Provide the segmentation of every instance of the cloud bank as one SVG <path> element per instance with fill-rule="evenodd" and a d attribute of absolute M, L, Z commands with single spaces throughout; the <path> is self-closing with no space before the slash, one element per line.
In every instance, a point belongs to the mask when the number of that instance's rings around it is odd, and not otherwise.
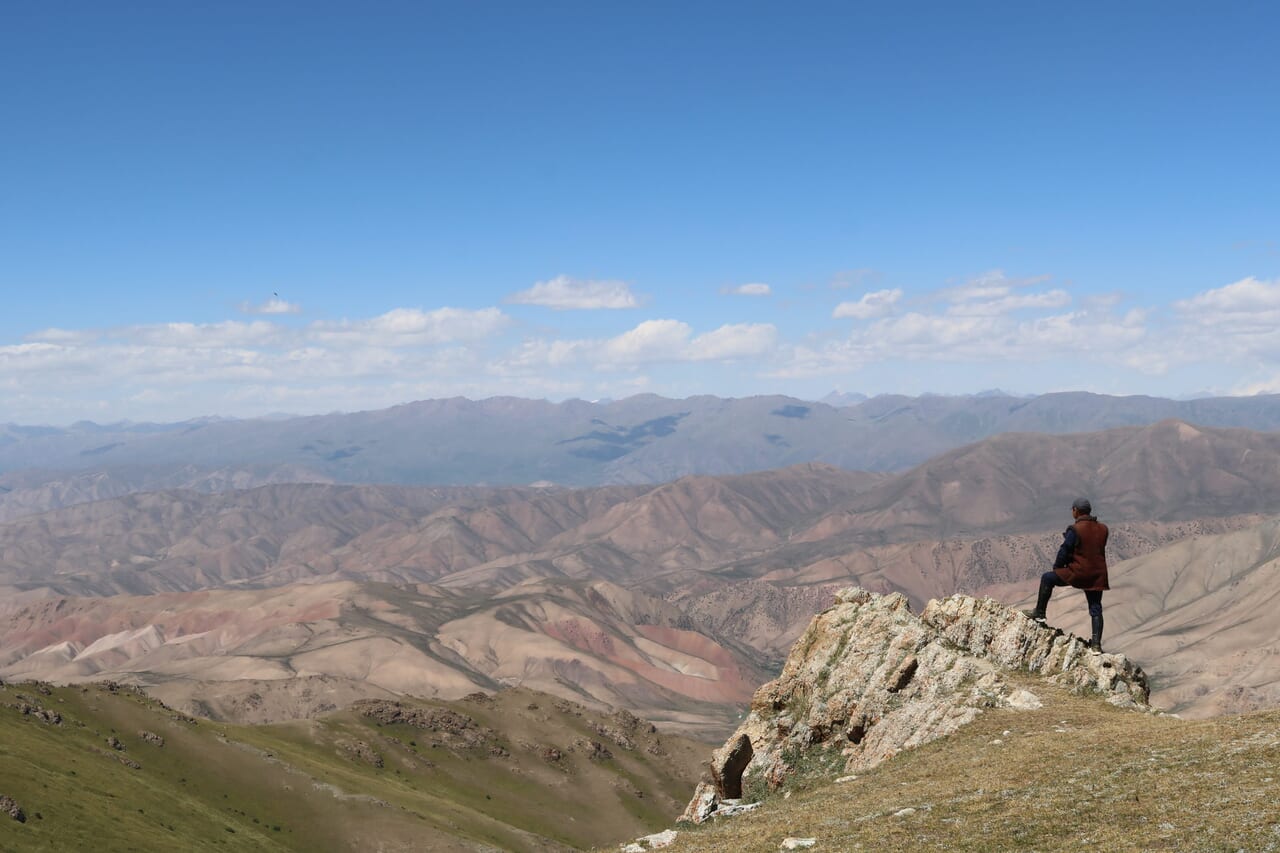
<path fill-rule="evenodd" d="M 1121 294 L 1081 297 L 1045 278 L 1015 279 L 996 270 L 942 289 L 911 292 L 903 288 L 872 289 L 834 304 L 835 296 L 800 321 L 780 308 L 778 322 L 750 322 L 730 314 L 748 303 L 720 301 L 713 321 L 681 315 L 679 303 L 659 316 L 639 319 L 606 312 L 566 329 L 531 326 L 498 307 L 400 307 L 371 316 L 300 323 L 286 312 L 205 323 L 180 321 L 106 328 L 45 328 L 0 347 L 0 420 L 33 423 L 92 419 L 175 420 L 202 414 L 248 415 L 283 410 L 304 412 L 367 409 L 433 396 L 621 396 L 642 388 L 675 396 L 698 393 L 823 395 L 834 382 L 873 393 L 898 390 L 901 376 L 932 377 L 934 392 L 965 392 L 991 386 L 990 375 L 1027 377 L 1025 391 L 1076 386 L 1108 392 L 1103 382 L 1126 376 L 1136 390 L 1174 395 L 1179 376 L 1194 389 L 1241 393 L 1280 391 L 1280 281 L 1249 277 L 1163 304 L 1135 306 Z M 577 282 L 561 277 L 525 291 L 526 303 L 555 308 L 636 308 L 640 301 L 620 282 Z M 947 386 L 942 376 L 972 377 L 970 387 Z M 1231 379 L 1212 388 L 1207 365 Z"/>
<path fill-rule="evenodd" d="M 639 307 L 640 301 L 630 290 L 629 286 L 621 281 L 582 281 L 560 275 L 550 280 L 539 282 L 529 289 L 512 294 L 506 298 L 506 303 L 543 306 L 558 310 L 629 309 Z"/>

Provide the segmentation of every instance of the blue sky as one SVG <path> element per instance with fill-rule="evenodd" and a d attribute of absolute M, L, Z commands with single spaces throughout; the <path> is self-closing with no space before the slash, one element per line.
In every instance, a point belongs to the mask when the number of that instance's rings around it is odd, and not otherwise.
<path fill-rule="evenodd" d="M 1172 396 L 1280 391 L 1280 64 L 1273 59 L 1280 7 L 1268 3 L 894 4 L 818 3 L 261 3 L 179 4 L 5 3 L 0 27 L 0 421 L 64 423 L 368 409 L 426 397 L 510 394 L 556 399 L 688 394 L 967 393 L 994 387 L 1025 393 L 1072 389 Z"/>

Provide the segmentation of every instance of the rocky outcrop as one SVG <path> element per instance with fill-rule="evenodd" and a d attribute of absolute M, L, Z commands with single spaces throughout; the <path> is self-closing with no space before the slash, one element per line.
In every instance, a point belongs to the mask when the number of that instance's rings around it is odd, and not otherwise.
<path fill-rule="evenodd" d="M 436 735 L 438 745 L 455 749 L 486 750 L 492 757 L 505 757 L 507 753 L 501 742 L 497 732 L 490 728 L 478 725 L 473 718 L 447 708 L 433 707 L 420 707 L 387 700 L 362 700 L 352 706 L 358 713 L 382 725 L 405 725 Z"/>
<path fill-rule="evenodd" d="M 113 746 L 112 751 L 103 750 L 96 747 L 89 747 L 88 751 L 96 755 L 108 757 L 133 770 L 142 770 L 142 765 L 118 751 Z"/>
<path fill-rule="evenodd" d="M 362 740 L 351 741 L 339 740 L 336 744 L 343 752 L 353 758 L 376 768 L 384 768 L 384 757 L 379 753 L 368 743 Z"/>
<path fill-rule="evenodd" d="M 144 730 L 139 730 L 138 735 L 139 739 L 143 741 L 154 745 L 161 748 L 165 746 L 165 738 L 155 733 Z"/>
<path fill-rule="evenodd" d="M 8 796 L 0 796 L 0 814 L 4 814 L 12 819 L 22 823 L 26 822 L 26 817 L 25 813 L 15 800 Z"/>
<path fill-rule="evenodd" d="M 382 700 L 365 700 L 352 705 L 360 714 L 382 724 L 390 725 L 403 724 L 428 731 L 459 735 L 476 728 L 474 719 L 446 708 L 426 707 L 417 707 L 398 702 Z"/>
<path fill-rule="evenodd" d="M 879 596 L 854 587 L 838 593 L 836 604 L 815 617 L 790 654 L 779 677 L 755 692 L 748 717 L 711 759 L 711 780 L 700 786 L 681 819 L 697 823 L 722 812 L 723 800 L 759 799 L 797 773 L 838 776 L 870 768 L 903 751 L 951 733 L 992 707 L 1034 708 L 1041 704 L 1032 691 L 1009 681 L 1010 670 L 1028 672 L 1077 691 L 1094 691 L 1113 705 L 1148 710 L 1146 675 L 1122 655 L 1090 652 L 1082 639 L 1041 625 L 995 601 L 958 595 L 930 602 L 919 617 L 912 613 L 904 595 Z"/>
<path fill-rule="evenodd" d="M 16 703 L 3 703 L 3 706 L 11 707 L 24 716 L 29 715 L 49 725 L 58 726 L 62 725 L 63 718 L 60 712 L 46 708 L 35 698 L 19 693 L 15 695 Z"/>
<path fill-rule="evenodd" d="M 1079 689 L 1096 691 L 1113 705 L 1147 709 L 1149 687 L 1145 673 L 1122 654 L 1101 654 L 1090 652 L 1082 639 L 1056 629 L 1039 626 L 1020 613 L 991 600 L 956 595 L 943 599 L 930 601 L 921 617 L 922 621 L 939 632 L 942 638 L 964 650 L 1008 669 L 1026 669 L 1039 674 L 1051 682 Z"/>
<path fill-rule="evenodd" d="M 600 742 L 583 738 L 575 739 L 572 750 L 586 755 L 586 757 L 594 761 L 601 761 L 610 760 L 614 757 L 612 752 Z"/>

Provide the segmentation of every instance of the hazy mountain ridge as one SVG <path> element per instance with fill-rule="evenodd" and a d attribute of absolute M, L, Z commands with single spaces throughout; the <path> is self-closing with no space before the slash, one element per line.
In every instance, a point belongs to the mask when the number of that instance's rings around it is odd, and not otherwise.
<path fill-rule="evenodd" d="M 841 531 L 860 536 L 865 544 L 972 536 L 978 532 L 1018 532 L 1043 527 L 1054 518 L 1062 519 L 1068 495 L 1089 495 L 1107 520 L 1184 520 L 1271 511 L 1280 506 L 1280 434 L 1242 430 L 1198 428 L 1178 421 L 1163 421 L 1153 425 L 1067 435 L 1005 433 L 950 452 L 873 487 L 832 512 L 799 539 L 829 537 Z"/>
<path fill-rule="evenodd" d="M 532 577 L 560 574 L 673 589 L 708 571 L 731 577 L 762 577 L 799 583 L 833 581 L 874 556 L 876 572 L 894 578 L 888 554 L 920 550 L 920 543 L 965 542 L 1061 530 L 1069 495 L 1089 494 L 1110 523 L 1247 517 L 1280 507 L 1280 435 L 1245 431 L 1198 429 L 1176 421 L 1152 426 L 1066 436 L 1007 434 L 956 450 L 898 476 L 849 472 L 817 464 L 725 478 L 691 477 L 661 486 L 604 487 L 581 490 L 321 486 L 272 486 L 231 494 L 166 493 L 115 498 L 0 524 L 0 583 L 47 586 L 71 594 L 189 590 L 235 582 L 264 586 L 333 575 L 358 579 L 494 587 Z M 996 572 L 981 578 L 989 584 L 1013 579 Z M 894 587 L 920 594 L 915 586 L 891 580 Z"/>
<path fill-rule="evenodd" d="M 174 490 L 190 490 L 205 493 L 245 490 L 265 485 L 289 483 L 331 483 L 332 479 L 303 466 L 289 465 L 262 465 L 214 469 L 204 469 L 191 466 L 158 469 L 144 466 L 103 470 L 90 470 L 70 473 L 36 469 L 30 469 L 0 473 L 0 522 L 55 509 L 143 492 Z"/>
<path fill-rule="evenodd" d="M 728 475 L 818 461 L 853 470 L 900 471 L 954 448 L 1006 432 L 1072 433 L 1150 424 L 1170 418 L 1210 427 L 1280 430 L 1280 395 L 1176 401 L 1145 397 L 1112 397 L 1081 393 L 1059 393 L 1030 398 L 988 394 L 969 396 L 878 397 L 841 407 L 778 395 L 732 399 L 703 396 L 677 400 L 648 395 L 597 403 L 573 400 L 560 403 L 504 397 L 475 401 L 460 398 L 420 401 L 383 410 L 279 419 L 205 420 L 166 425 L 80 424 L 69 428 L 0 426 L 0 519 L 113 495 L 162 488 L 193 488 L 210 491 L 285 481 L 434 485 L 555 483 L 570 486 L 662 483 L 690 475 Z"/>

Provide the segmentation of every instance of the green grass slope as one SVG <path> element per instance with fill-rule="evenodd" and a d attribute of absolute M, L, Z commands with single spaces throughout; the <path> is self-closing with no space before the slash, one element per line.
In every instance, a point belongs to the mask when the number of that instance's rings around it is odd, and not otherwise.
<path fill-rule="evenodd" d="M 25 813 L 25 823 L 0 814 L 0 851 L 305 850 L 540 851 L 582 849 L 657 830 L 670 823 L 695 783 L 706 745 L 662 735 L 628 714 L 599 714 L 549 696 L 518 690 L 451 703 L 367 703 L 323 719 L 259 727 L 238 727 L 185 717 L 127 688 L 10 684 L 0 687 L 0 794 L 16 801 Z"/>

